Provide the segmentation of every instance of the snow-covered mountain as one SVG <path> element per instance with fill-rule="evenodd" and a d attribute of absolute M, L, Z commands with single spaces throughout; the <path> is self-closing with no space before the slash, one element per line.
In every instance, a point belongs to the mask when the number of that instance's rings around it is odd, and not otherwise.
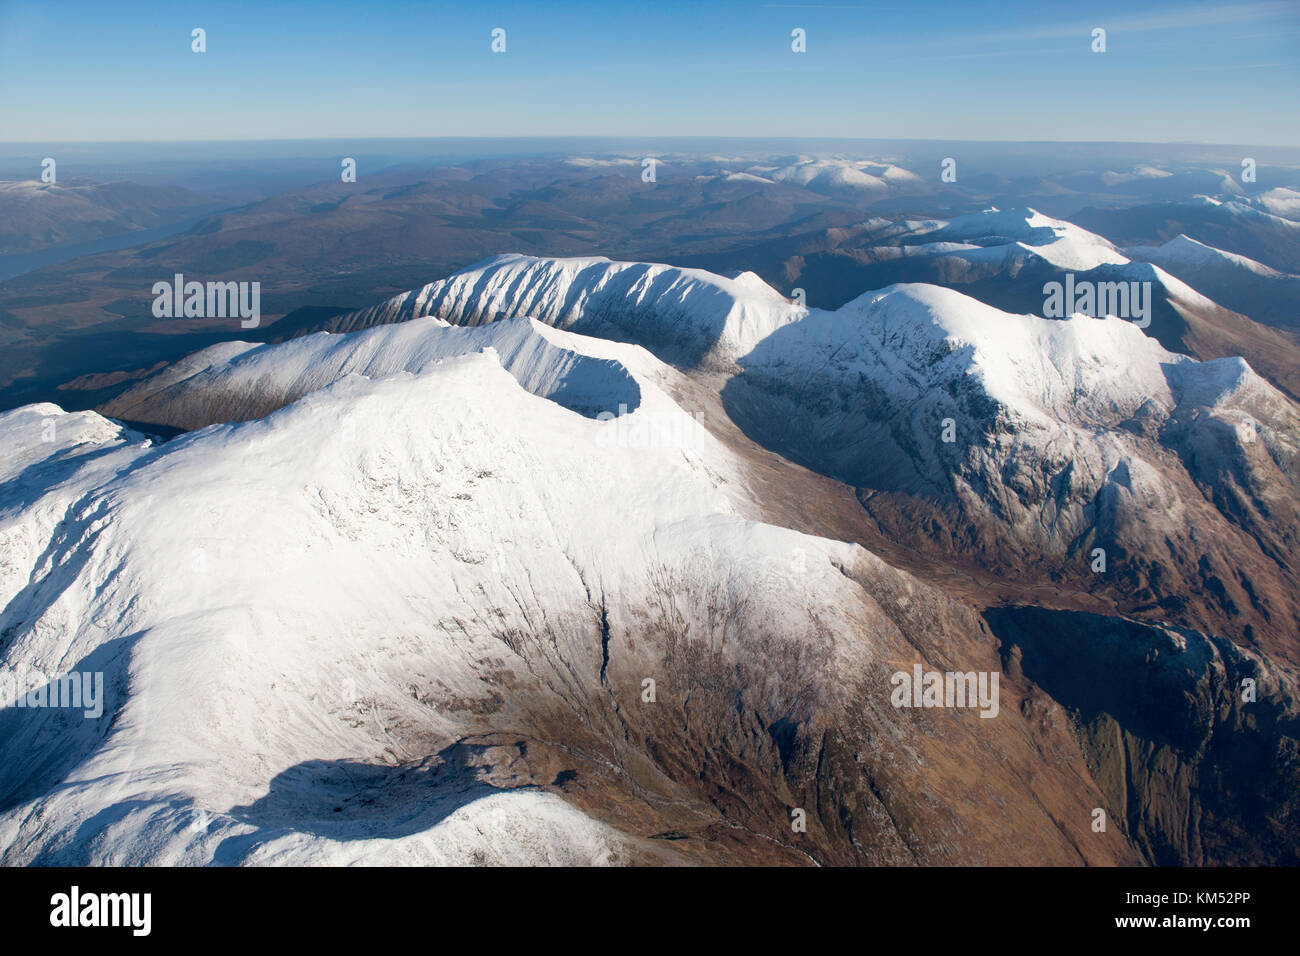
<path fill-rule="evenodd" d="M 776 328 L 797 318 L 801 311 L 751 272 L 728 278 L 697 270 L 650 263 L 614 262 L 604 257 L 549 259 L 510 254 L 497 256 L 438 281 L 334 321 L 333 328 L 343 332 L 430 315 L 461 325 L 478 325 L 506 318 L 530 317 L 549 325 L 590 335 L 652 345 L 659 356 L 681 364 L 730 364 Z"/>
<path fill-rule="evenodd" d="M 1251 199 L 1253 204 L 1276 216 L 1300 222 L 1300 191 L 1283 187 L 1278 187 L 1266 191 Z"/>
<path fill-rule="evenodd" d="M 1252 259 L 1215 248 L 1180 234 L 1160 246 L 1133 246 L 1124 251 L 1130 258 L 1153 263 L 1169 273 L 1202 290 L 1215 301 L 1260 323 L 1292 330 L 1300 328 L 1300 276 L 1284 274 Z"/>
<path fill-rule="evenodd" d="M 1252 603 L 1288 645 L 1297 623 L 1286 543 L 1300 533 L 1300 486 L 1296 482 L 1300 427 L 1295 406 L 1238 358 L 1201 363 L 1166 351 L 1128 321 L 1077 316 L 1063 322 L 1006 314 L 946 288 L 904 285 L 868 294 L 831 313 L 817 311 L 771 336 L 739 361 L 745 371 L 728 382 L 722 394 L 733 419 L 757 441 L 859 489 L 865 509 L 893 535 L 918 542 L 917 527 L 929 527 L 933 545 L 954 558 L 976 554 L 1009 573 L 1086 571 L 1092 549 L 1104 547 L 1131 600 L 1142 593 L 1161 606 L 1174 598 L 1157 580 L 1222 597 L 1197 623 L 1241 626 Z M 1274 582 L 1254 593 L 1239 578 L 1243 560 L 1250 565 L 1256 583 Z"/>
<path fill-rule="evenodd" d="M 780 246 L 780 268 L 788 284 L 805 289 L 813 303 L 841 304 L 868 290 L 905 282 L 925 282 L 952 287 L 1004 311 L 1059 317 L 1047 291 L 1053 287 L 1111 286 L 1116 283 L 1143 296 L 1141 311 L 1131 304 L 1127 314 L 1169 350 L 1204 359 L 1245 356 L 1254 369 L 1294 397 L 1300 394 L 1300 347 L 1294 338 L 1264 324 L 1278 311 L 1281 295 L 1257 291 L 1248 304 L 1269 303 L 1264 315 L 1242 314 L 1212 296 L 1193 269 L 1165 269 L 1168 260 L 1163 256 L 1130 255 L 1101 236 L 1066 221 L 1048 217 L 1032 209 L 992 210 L 947 220 L 904 221 L 870 220 L 852 229 L 836 230 Z M 1244 215 L 1266 215 L 1243 205 Z M 1211 281 L 1214 291 L 1225 288 Z"/>
<path fill-rule="evenodd" d="M 1140 256 L 1146 261 L 1152 261 L 1155 256 L 1175 267 L 1186 270 L 1213 268 L 1228 265 L 1247 272 L 1256 277 L 1271 277 L 1282 275 L 1276 270 L 1243 256 L 1217 249 L 1180 234 L 1159 247 L 1135 246 L 1124 250 L 1130 256 Z"/>
<path fill-rule="evenodd" d="M 759 177 L 767 181 L 788 183 L 830 195 L 845 195 L 878 198 L 921 184 L 921 179 L 912 172 L 891 163 L 862 160 L 831 159 L 812 157 L 792 157 L 787 161 L 753 165 L 746 168 L 743 174 Z"/>
<path fill-rule="evenodd" d="M 876 220 L 861 233 L 859 248 L 876 248 L 882 256 L 911 258 L 937 255 L 961 259 L 976 267 L 1003 269 L 1014 274 L 1036 260 L 1061 269 L 1083 272 L 1105 265 L 1125 265 L 1128 260 L 1108 242 L 1064 220 L 1053 219 L 1032 209 L 990 210 L 981 213 L 957 217 L 951 220 L 901 221 Z"/>
<path fill-rule="evenodd" d="M 350 335 L 315 334 L 278 346 L 257 346 L 250 343 L 221 343 L 190 356 L 111 401 L 104 411 L 121 419 L 158 423 L 188 430 L 219 421 L 242 421 L 263 416 L 350 374 L 374 379 L 401 373 L 420 374 L 451 358 L 493 349 L 502 365 L 527 390 L 589 417 L 624 407 L 635 410 L 643 398 L 637 382 L 622 363 L 573 350 L 563 334 L 533 319 L 516 319 L 474 328 L 453 328 L 437 318 L 424 318 Z"/>
<path fill-rule="evenodd" d="M 1157 245 L 1184 234 L 1204 244 L 1250 258 L 1283 272 L 1300 274 L 1300 223 L 1284 215 L 1289 210 L 1287 190 L 1268 190 L 1252 199 L 1234 196 L 1223 198 L 1207 195 L 1166 202 L 1154 202 L 1119 208 L 1088 208 L 1071 217 L 1076 223 L 1123 246 Z"/>
<path fill-rule="evenodd" d="M 0 858 L 9 863 L 671 862 L 1078 863 L 1290 861 L 1294 855 L 1295 594 L 1297 408 L 1238 358 L 1203 363 L 1165 350 L 1129 321 L 1008 314 L 948 288 L 902 284 L 863 294 L 834 312 L 796 306 L 750 274 L 731 278 L 655 264 L 500 256 L 340 321 L 353 332 L 211 347 L 139 384 L 104 411 L 119 419 L 189 430 L 162 445 L 103 416 L 38 404 L 0 415 L 0 665 L 40 688 L 71 672 L 105 675 L 103 720 L 56 708 L 0 708 Z M 921 668 L 1002 677 L 989 708 L 898 708 L 891 677 Z M 1077 686 L 1042 627 L 1068 634 L 1077 672 L 1122 667 L 1149 707 Z M 1113 741 L 1173 769 L 1174 783 L 1154 787 L 1139 760 L 1115 762 Z M 1262 774 L 1278 778 L 1252 811 L 1234 809 Z M 1269 689 L 1253 711 L 1234 692 L 1247 676 Z M 1098 805 L 1120 824 L 1101 835 L 1090 829 Z"/>
<path fill-rule="evenodd" d="M 105 407 L 105 413 L 125 420 L 184 428 L 261 416 L 342 376 L 418 372 L 451 355 L 492 346 L 521 384 L 591 416 L 637 408 L 639 386 L 621 370 L 630 366 L 667 396 L 704 386 L 695 401 L 711 420 L 740 427 L 727 441 L 754 443 L 855 489 L 873 524 L 939 562 L 964 561 L 1035 579 L 1072 580 L 1077 589 L 1107 593 L 1128 610 L 1181 608 L 1186 624 L 1239 636 L 1253 633 L 1291 654 L 1300 619 L 1287 543 L 1300 535 L 1296 462 L 1300 425 L 1295 406 L 1238 357 L 1199 362 L 1166 350 L 1130 321 L 1077 316 L 1062 321 L 1005 313 L 952 289 L 907 283 L 863 295 L 835 311 L 793 305 L 750 274 L 732 279 L 654 264 L 500 256 L 340 321 L 340 327 L 366 329 L 358 335 L 313 335 L 279 346 L 216 346 L 138 385 Z M 575 354 L 557 330 L 643 344 L 629 353 L 654 366 L 601 362 Z M 1010 215 L 1003 230 L 1051 245 L 1057 226 Z M 1063 254 L 1084 262 L 1115 253 L 1077 236 Z M 1110 554 L 1109 572 L 1100 581 L 1089 563 L 1096 547 Z M 972 224 L 960 223 L 952 235 L 977 233 Z M 1036 255 L 1025 241 L 1017 254 Z"/>
<path fill-rule="evenodd" d="M 1107 240 L 1064 220 L 1054 219 L 1032 209 L 990 210 L 981 213 L 957 217 L 951 220 L 901 221 L 872 220 L 854 232 L 852 246 L 863 261 L 880 264 L 879 275 L 894 281 L 936 277 L 946 284 L 977 289 L 976 296 L 982 298 L 994 278 L 1007 299 L 1023 299 L 1029 313 L 1042 314 L 1045 297 L 1040 280 L 1060 279 L 1068 272 L 1079 281 L 1151 282 L 1158 287 L 1160 296 L 1191 310 L 1213 310 L 1216 305 L 1186 283 L 1145 263 L 1135 263 Z M 1161 331 L 1153 320 L 1150 334 L 1160 337 Z M 896 263 L 911 271 L 899 271 Z"/>
<path fill-rule="evenodd" d="M 742 552 L 766 533 L 749 522 L 725 460 L 686 457 L 675 447 L 619 447 L 619 423 L 595 421 L 523 390 L 490 348 L 424 370 L 368 380 L 354 374 L 263 421 L 206 429 L 158 448 L 92 414 L 64 415 L 52 406 L 32 406 L 4 416 L 4 663 L 20 673 L 56 674 L 94 669 L 109 675 L 110 720 L 85 722 L 58 711 L 7 712 L 3 844 L 6 861 L 431 862 L 603 862 L 629 858 L 629 842 L 560 801 L 536 790 L 499 793 L 475 767 L 494 744 L 466 741 L 475 732 L 515 730 L 585 705 L 612 674 L 625 681 L 628 702 L 640 692 L 635 656 L 624 659 L 624 616 L 649 612 L 635 600 L 621 603 L 619 579 L 686 573 L 676 561 L 712 561 L 735 541 Z M 94 847 L 77 840 L 79 828 L 102 815 L 122 815 Z M 781 558 L 797 536 L 771 528 Z M 642 402 L 633 415 L 665 414 Z M 829 565 L 813 575 L 845 579 Z M 618 521 L 617 534 L 592 517 Z"/>
<path fill-rule="evenodd" d="M 419 320 L 348 337 L 372 358 L 401 343 L 424 356 L 306 384 L 306 343 L 232 352 L 222 383 L 244 389 L 265 376 L 271 394 L 302 397 L 261 419 L 200 429 L 159 446 L 96 415 L 33 405 L 2 416 L 3 665 L 38 687 L 69 673 L 102 672 L 107 686 L 102 720 L 57 708 L 0 710 L 0 855 L 6 863 L 457 863 L 1138 861 L 1142 851 L 1118 833 L 1088 839 L 1091 807 L 1113 800 L 1088 781 L 1086 756 L 1065 722 L 1022 715 L 1030 684 L 1009 673 L 990 721 L 972 710 L 896 710 L 889 675 L 914 664 L 987 673 L 1000 670 L 998 644 L 974 610 L 854 546 L 766 524 L 741 459 L 715 440 L 637 426 L 636 418 L 685 415 L 655 387 L 644 351 L 516 322 L 512 334 L 561 342 L 523 379 L 494 346 L 458 353 L 465 331 Z M 642 401 L 614 418 L 587 417 L 524 381 L 562 381 L 578 355 L 624 366 Z M 622 379 L 604 376 L 610 405 L 622 402 Z M 970 802 L 1000 806 L 998 816 L 969 813 Z M 1062 755 L 1044 766 L 1036 747 Z"/>

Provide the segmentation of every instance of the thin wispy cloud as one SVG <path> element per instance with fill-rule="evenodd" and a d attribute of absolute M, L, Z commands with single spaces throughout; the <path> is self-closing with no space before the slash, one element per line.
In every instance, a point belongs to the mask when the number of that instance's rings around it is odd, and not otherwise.
<path fill-rule="evenodd" d="M 1225 71 L 1252 69 L 1258 70 L 1271 69 L 1300 69 L 1300 65 L 1296 64 L 1274 63 L 1253 63 L 1249 64 L 1234 64 L 1216 65 L 1188 68 L 1186 72 L 1202 72 Z"/>
<path fill-rule="evenodd" d="M 1197 5 L 1145 15 L 1115 18 L 1100 13 L 1088 20 L 1077 20 L 1025 29 L 995 31 L 961 38 L 963 42 L 1028 41 L 1083 36 L 1088 36 L 1093 28 L 1102 27 L 1112 34 L 1198 29 L 1229 24 L 1235 25 L 1287 18 L 1300 21 L 1300 5 L 1290 0 L 1266 0 L 1262 2 L 1231 6 L 1217 5 Z"/>

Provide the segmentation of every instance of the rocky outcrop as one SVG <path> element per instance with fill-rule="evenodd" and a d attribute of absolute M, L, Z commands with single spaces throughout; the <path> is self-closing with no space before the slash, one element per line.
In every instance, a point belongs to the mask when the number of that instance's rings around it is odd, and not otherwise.
<path fill-rule="evenodd" d="M 1159 865 L 1297 865 L 1300 857 L 1300 708 L 1294 674 L 1262 656 L 1191 630 L 1082 613 L 1020 607 L 989 610 L 985 615 L 1001 642 L 1004 668 L 1025 677 L 1065 708 L 1092 775 L 1105 797 L 1105 810 L 1151 864 Z"/>

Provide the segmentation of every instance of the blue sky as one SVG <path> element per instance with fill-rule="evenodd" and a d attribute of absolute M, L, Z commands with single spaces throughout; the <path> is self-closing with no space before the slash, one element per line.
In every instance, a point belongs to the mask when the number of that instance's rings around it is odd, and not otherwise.
<path fill-rule="evenodd" d="M 444 3 L 424 2 L 36 2 L 0 0 L 0 141 L 200 140 L 433 136 L 757 136 L 1188 142 L 1300 145 L 1300 2 L 933 2 L 619 2 Z M 791 53 L 790 33 L 796 26 L 807 31 L 807 53 Z M 207 30 L 207 53 L 190 52 L 193 27 Z M 507 53 L 490 52 L 492 28 L 506 29 Z M 1107 29 L 1107 52 L 1090 51 L 1092 28 Z"/>

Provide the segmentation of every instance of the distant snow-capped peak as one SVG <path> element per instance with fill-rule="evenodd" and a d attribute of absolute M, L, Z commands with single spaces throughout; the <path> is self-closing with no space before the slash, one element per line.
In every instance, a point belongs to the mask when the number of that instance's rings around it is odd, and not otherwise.
<path fill-rule="evenodd" d="M 1281 275 L 1278 271 L 1245 256 L 1219 249 L 1191 238 L 1184 234 L 1180 234 L 1159 246 L 1134 246 L 1124 250 L 1133 258 L 1144 259 L 1160 264 L 1174 263 L 1186 266 L 1211 266 L 1224 264 L 1238 267 L 1261 276 L 1271 277 Z"/>

